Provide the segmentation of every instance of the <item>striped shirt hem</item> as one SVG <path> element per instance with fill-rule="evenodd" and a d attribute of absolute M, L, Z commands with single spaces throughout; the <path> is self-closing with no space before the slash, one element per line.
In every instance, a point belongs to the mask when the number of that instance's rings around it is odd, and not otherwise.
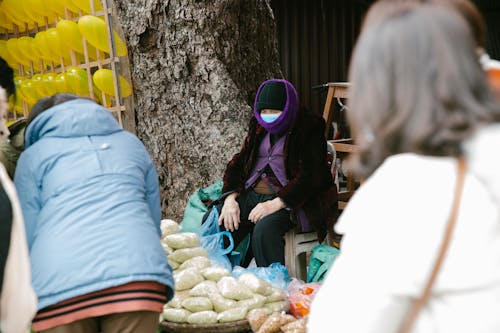
<path fill-rule="evenodd" d="M 119 286 L 114 287 L 72 298 L 45 308 L 38 312 L 33 321 L 33 329 L 36 331 L 42 331 L 83 319 L 102 316 L 117 313 L 141 311 L 145 311 L 162 312 L 163 306 L 167 301 L 166 290 L 165 286 L 156 282 L 134 282 Z"/>

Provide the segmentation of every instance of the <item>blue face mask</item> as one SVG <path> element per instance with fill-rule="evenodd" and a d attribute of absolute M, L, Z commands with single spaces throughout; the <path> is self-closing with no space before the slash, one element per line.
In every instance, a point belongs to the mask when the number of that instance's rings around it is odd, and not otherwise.
<path fill-rule="evenodd" d="M 267 123 L 271 123 L 277 120 L 281 114 L 281 113 L 277 114 L 262 114 L 260 115 L 262 120 Z"/>

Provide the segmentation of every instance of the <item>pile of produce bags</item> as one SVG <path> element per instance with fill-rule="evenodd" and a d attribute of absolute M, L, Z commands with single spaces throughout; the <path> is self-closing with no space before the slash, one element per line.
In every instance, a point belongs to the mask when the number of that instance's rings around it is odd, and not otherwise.
<path fill-rule="evenodd" d="M 200 239 L 195 233 L 187 232 L 180 232 L 176 222 L 169 220 L 162 220 L 162 243 L 169 262 L 173 270 L 176 289 L 174 297 L 170 302 L 165 305 L 162 316 L 164 320 L 177 323 L 202 324 L 211 324 L 233 322 L 247 318 L 253 310 L 258 310 L 264 314 L 269 315 L 289 311 L 289 306 L 286 290 L 272 286 L 270 283 L 249 272 L 241 274 L 236 279 L 229 270 L 216 265 L 209 260 L 206 249 L 200 246 Z"/>

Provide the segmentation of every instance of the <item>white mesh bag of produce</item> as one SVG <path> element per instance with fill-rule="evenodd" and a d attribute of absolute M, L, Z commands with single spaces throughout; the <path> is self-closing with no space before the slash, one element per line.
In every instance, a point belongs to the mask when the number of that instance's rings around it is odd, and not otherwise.
<path fill-rule="evenodd" d="M 188 248 L 199 247 L 200 243 L 199 237 L 195 233 L 187 232 L 178 233 L 165 236 L 164 240 L 168 246 L 174 249 L 179 249 Z"/>
<path fill-rule="evenodd" d="M 219 281 L 222 277 L 231 275 L 230 271 L 226 269 L 221 267 L 213 266 L 214 267 L 209 267 L 202 270 L 201 272 L 204 277 L 208 280 Z"/>
<path fill-rule="evenodd" d="M 175 270 L 179 268 L 180 266 L 181 265 L 177 262 L 167 257 L 168 262 L 172 269 Z"/>
<path fill-rule="evenodd" d="M 194 268 L 200 271 L 201 270 L 210 266 L 210 261 L 207 257 L 201 256 L 197 256 L 183 262 L 180 266 L 179 269 Z"/>
<path fill-rule="evenodd" d="M 251 273 L 244 273 L 238 277 L 238 281 L 239 281 L 249 288 L 252 292 L 267 296 L 271 294 L 273 290 L 271 284 L 268 282 L 261 279 L 255 275 Z"/>
<path fill-rule="evenodd" d="M 207 297 L 211 294 L 219 294 L 219 289 L 218 291 L 217 285 L 215 281 L 207 280 L 201 282 L 195 286 L 189 291 L 189 295 L 192 296 L 198 296 Z"/>
<path fill-rule="evenodd" d="M 240 306 L 235 308 L 227 310 L 218 314 L 217 319 L 220 323 L 232 322 L 244 319 L 248 311 L 247 307 L 241 306 Z"/>
<path fill-rule="evenodd" d="M 178 323 L 183 323 L 187 322 L 187 318 L 192 313 L 187 310 L 184 309 L 168 308 L 163 310 L 162 316 L 166 321 Z"/>
<path fill-rule="evenodd" d="M 217 283 L 218 288 L 221 294 L 226 298 L 237 300 L 249 299 L 249 298 L 253 297 L 254 293 L 253 293 L 244 285 L 240 283 L 233 277 L 222 277 Z"/>
<path fill-rule="evenodd" d="M 264 307 L 269 309 L 273 312 L 280 312 L 282 311 L 287 312 L 289 309 L 289 303 L 286 301 L 277 301 L 279 302 L 266 303 L 264 306 Z"/>
<path fill-rule="evenodd" d="M 215 311 L 219 313 L 227 310 L 232 308 L 236 306 L 237 302 L 233 300 L 225 298 L 218 292 L 217 293 L 213 293 L 208 296 L 212 303 L 214 307 Z"/>
<path fill-rule="evenodd" d="M 179 291 L 183 290 L 190 289 L 199 283 L 203 281 L 203 278 L 196 269 L 192 268 L 187 268 L 187 269 L 179 271 L 174 272 L 174 276 L 175 288 Z"/>
<path fill-rule="evenodd" d="M 178 223 L 170 219 L 162 219 L 161 222 L 160 226 L 162 237 L 163 238 L 166 236 L 177 233 L 179 231 L 179 227 Z"/>
<path fill-rule="evenodd" d="M 280 301 L 282 301 L 286 299 L 288 295 L 287 291 L 283 289 L 279 288 L 274 288 L 273 286 L 273 290 L 272 292 L 268 297 L 267 295 L 266 303 L 270 303 Z"/>
<path fill-rule="evenodd" d="M 197 312 L 204 311 L 213 310 L 213 306 L 211 301 L 206 297 L 189 297 L 182 301 L 181 306 L 182 304 L 182 307 L 192 312 Z"/>
<path fill-rule="evenodd" d="M 236 306 L 242 306 L 246 307 L 250 310 L 263 307 L 266 301 L 266 297 L 259 294 L 254 294 L 253 298 L 237 301 L 238 305 Z"/>
<path fill-rule="evenodd" d="M 217 323 L 217 315 L 218 314 L 213 311 L 203 311 L 195 313 L 194 313 L 188 316 L 187 321 L 188 323 L 193 324 L 212 324 Z"/>
<path fill-rule="evenodd" d="M 183 300 L 189 297 L 190 297 L 189 292 L 189 290 L 186 290 L 182 291 L 176 291 L 173 298 L 166 304 L 167 307 L 176 308 L 180 308 L 182 307 L 181 304 Z"/>
<path fill-rule="evenodd" d="M 206 249 L 199 247 L 192 247 L 194 248 L 189 248 L 177 249 L 167 257 L 171 260 L 173 260 L 179 263 L 182 263 L 191 258 L 199 256 L 207 257 L 207 253 Z"/>
<path fill-rule="evenodd" d="M 173 249 L 168 246 L 163 240 L 162 243 L 161 241 L 162 245 L 164 251 L 166 255 L 170 255 L 173 251 Z"/>

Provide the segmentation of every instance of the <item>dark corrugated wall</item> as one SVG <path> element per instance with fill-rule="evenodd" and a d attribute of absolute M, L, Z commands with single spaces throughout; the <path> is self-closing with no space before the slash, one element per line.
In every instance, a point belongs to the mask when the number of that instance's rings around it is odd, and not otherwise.
<path fill-rule="evenodd" d="M 282 69 L 286 79 L 290 80 L 296 87 L 303 105 L 322 114 L 327 92 L 313 91 L 310 87 L 328 82 L 341 81 L 346 81 L 350 56 L 356 39 L 363 16 L 368 6 L 373 1 L 363 0 L 272 0 L 272 6 L 277 23 L 280 58 Z M 500 0 L 475 0 L 476 5 L 480 8 L 488 27 L 488 51 L 492 58 L 500 59 Z"/>
<path fill-rule="evenodd" d="M 346 81 L 348 64 L 354 43 L 359 31 L 360 22 L 367 7 L 361 2 L 350 0 L 272 0 L 272 6 L 277 22 L 279 47 L 281 64 L 284 76 L 296 86 L 300 99 L 305 106 L 313 110 L 322 113 L 325 100 L 326 92 L 314 91 L 310 88 L 316 85 L 336 81 Z"/>
<path fill-rule="evenodd" d="M 494 10 L 483 10 L 483 15 L 485 19 L 487 26 L 488 31 L 487 32 L 487 48 L 488 52 L 492 58 L 496 59 L 500 59 L 500 8 Z M 499 1 L 499 8 L 500 6 L 500 0 Z"/>

